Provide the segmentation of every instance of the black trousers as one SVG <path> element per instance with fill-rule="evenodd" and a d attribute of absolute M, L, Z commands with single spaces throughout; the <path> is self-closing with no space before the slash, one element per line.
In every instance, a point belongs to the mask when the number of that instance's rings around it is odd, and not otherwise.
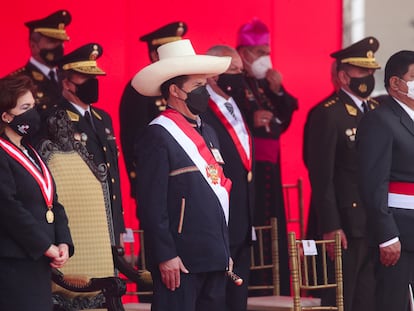
<path fill-rule="evenodd" d="M 173 291 L 167 289 L 161 280 L 159 272 L 152 273 L 154 285 L 154 292 L 151 310 L 154 311 L 225 311 L 225 290 L 227 278 L 224 271 L 212 272 L 181 274 L 180 287 Z"/>
<path fill-rule="evenodd" d="M 247 308 L 248 288 L 250 271 L 250 265 L 251 261 L 250 252 L 250 246 L 247 242 L 246 244 L 236 247 L 231 247 L 231 254 L 234 264 L 233 271 L 243 279 L 243 284 L 240 286 L 235 285 L 232 281 L 228 280 L 226 288 L 226 305 L 228 311 L 245 311 Z"/>
<path fill-rule="evenodd" d="M 414 284 L 414 253 L 402 250 L 400 258 L 395 266 L 387 267 L 384 266 L 380 263 L 377 250 L 376 260 L 377 258 L 376 267 L 377 284 L 375 296 L 376 296 L 376 311 L 405 311 L 409 310 L 409 295 L 408 284 Z"/>
<path fill-rule="evenodd" d="M 368 246 L 366 239 L 362 238 L 348 238 L 348 249 L 343 251 L 342 263 L 343 265 L 343 278 L 344 300 L 344 307 L 345 311 L 375 311 L 375 289 L 374 260 L 373 261 L 371 250 Z M 329 289 L 321 295 L 322 301 L 322 305 L 335 305 L 335 289 Z M 332 261 L 329 261 L 329 268 L 332 276 L 334 276 L 334 266 Z"/>

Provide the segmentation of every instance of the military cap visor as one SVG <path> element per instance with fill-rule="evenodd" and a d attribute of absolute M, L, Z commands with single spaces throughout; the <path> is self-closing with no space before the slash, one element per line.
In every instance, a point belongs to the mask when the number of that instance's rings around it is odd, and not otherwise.
<path fill-rule="evenodd" d="M 65 10 L 60 10 L 42 19 L 26 22 L 25 25 L 29 28 L 31 32 L 36 32 L 41 34 L 44 36 L 64 41 L 66 41 L 70 39 L 66 32 L 65 28 L 71 21 L 71 16 L 69 12 Z"/>
<path fill-rule="evenodd" d="M 65 56 L 59 61 L 59 67 L 66 71 L 71 70 L 84 74 L 89 75 L 105 75 L 106 73 L 100 68 L 98 66 L 96 59 L 100 57 L 103 53 L 103 49 L 99 44 L 95 43 L 90 43 L 80 47 Z"/>
<path fill-rule="evenodd" d="M 346 48 L 336 52 L 332 53 L 331 56 L 341 63 L 345 64 L 349 64 L 358 67 L 370 69 L 378 69 L 382 67 L 376 62 L 374 54 L 379 48 L 379 43 L 377 39 L 373 37 L 367 37 L 353 44 Z"/>
<path fill-rule="evenodd" d="M 149 49 L 155 49 L 161 45 L 174 41 L 181 40 L 186 33 L 188 28 L 186 24 L 180 21 L 181 22 L 176 22 L 170 23 L 140 37 L 140 41 L 147 42 Z"/>

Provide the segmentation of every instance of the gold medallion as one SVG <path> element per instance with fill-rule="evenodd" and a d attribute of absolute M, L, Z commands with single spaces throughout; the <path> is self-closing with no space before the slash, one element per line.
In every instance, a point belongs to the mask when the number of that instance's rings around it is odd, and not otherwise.
<path fill-rule="evenodd" d="M 49 224 L 53 223 L 54 221 L 54 214 L 52 210 L 51 209 L 47 209 L 49 210 L 46 213 L 46 219 Z"/>
<path fill-rule="evenodd" d="M 253 176 L 252 171 L 249 171 L 247 175 L 247 181 L 250 182 L 252 181 Z"/>
<path fill-rule="evenodd" d="M 214 164 L 211 164 L 206 167 L 207 178 L 208 177 L 210 179 L 213 184 L 218 184 L 220 179 L 219 174 L 219 172 L 217 168 Z"/>

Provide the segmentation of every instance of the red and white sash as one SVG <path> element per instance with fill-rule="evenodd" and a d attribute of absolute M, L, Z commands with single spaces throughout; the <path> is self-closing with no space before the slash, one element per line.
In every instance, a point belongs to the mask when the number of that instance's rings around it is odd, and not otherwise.
<path fill-rule="evenodd" d="M 410 182 L 405 182 L 391 181 L 389 182 L 388 205 L 390 207 L 408 209 L 414 209 L 414 183 Z"/>
<path fill-rule="evenodd" d="M 209 104 L 210 107 L 225 127 L 230 135 L 237 150 L 244 166 L 247 171 L 251 173 L 252 165 L 252 138 L 242 117 L 237 110 L 234 110 L 235 114 L 237 111 L 237 117 L 240 118 L 241 122 L 235 120 L 234 118 L 228 110 L 224 105 L 219 105 L 214 101 L 210 99 Z"/>
<path fill-rule="evenodd" d="M 40 188 L 44 198 L 47 207 L 51 207 L 53 204 L 53 194 L 54 194 L 52 178 L 48 169 L 35 150 L 30 146 L 37 158 L 40 164 L 42 172 L 40 172 L 30 160 L 25 156 L 21 153 L 17 147 L 6 140 L 0 137 L 0 147 L 4 149 L 10 156 L 18 162 L 31 174 L 38 184 Z"/>
<path fill-rule="evenodd" d="M 229 215 L 229 196 L 231 188 L 231 180 L 225 177 L 222 168 L 216 161 L 201 135 L 189 123 L 180 113 L 172 109 L 168 109 L 150 123 L 150 125 L 157 124 L 162 126 L 169 132 L 198 168 L 200 172 L 216 195 L 220 203 L 224 213 L 227 224 L 228 223 Z M 211 173 L 212 167 L 215 173 L 212 177 Z"/>

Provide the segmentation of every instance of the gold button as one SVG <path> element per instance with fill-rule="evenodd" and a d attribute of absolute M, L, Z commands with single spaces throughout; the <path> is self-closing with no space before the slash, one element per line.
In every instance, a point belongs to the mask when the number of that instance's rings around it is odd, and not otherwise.
<path fill-rule="evenodd" d="M 352 205 L 353 208 L 356 208 L 357 207 L 357 203 L 355 202 L 353 202 Z"/>
<path fill-rule="evenodd" d="M 112 183 L 115 183 L 115 179 L 113 178 L 111 179 Z"/>
<path fill-rule="evenodd" d="M 116 199 L 116 195 L 113 195 L 113 200 L 115 200 Z"/>
<path fill-rule="evenodd" d="M 106 145 L 105 147 L 104 145 L 103 149 L 106 153 L 107 150 Z"/>
<path fill-rule="evenodd" d="M 107 162 L 107 167 L 110 168 L 110 164 L 111 163 Z"/>
<path fill-rule="evenodd" d="M 129 174 L 131 179 L 132 177 L 133 179 L 136 178 L 136 173 L 133 171 L 132 170 Z"/>

